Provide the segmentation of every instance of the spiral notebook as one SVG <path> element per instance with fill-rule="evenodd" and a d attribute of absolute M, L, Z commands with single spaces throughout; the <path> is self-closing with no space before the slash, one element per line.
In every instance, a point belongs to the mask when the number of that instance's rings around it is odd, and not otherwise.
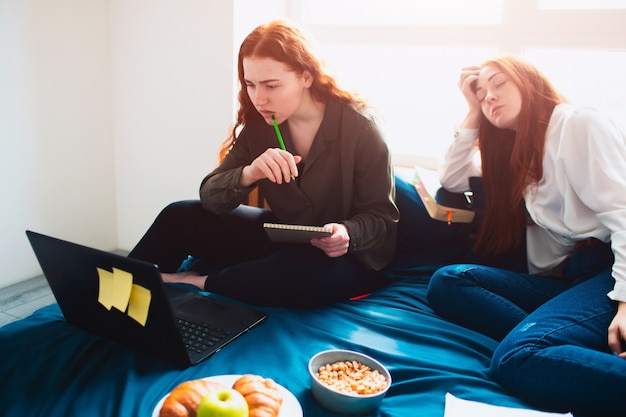
<path fill-rule="evenodd" d="M 332 229 L 328 227 L 323 227 L 304 225 L 298 225 L 274 223 L 264 223 L 263 226 L 268 236 L 272 242 L 281 243 L 308 243 L 311 239 L 332 236 Z"/>

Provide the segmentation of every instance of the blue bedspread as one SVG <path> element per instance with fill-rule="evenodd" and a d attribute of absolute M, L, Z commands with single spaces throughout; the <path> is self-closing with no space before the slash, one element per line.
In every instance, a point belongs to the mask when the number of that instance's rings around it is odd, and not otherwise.
<path fill-rule="evenodd" d="M 292 392 L 301 403 L 305 417 L 323 417 L 335 415 L 320 407 L 311 395 L 307 369 L 308 359 L 318 351 L 333 348 L 352 349 L 371 355 L 387 366 L 392 374 L 393 384 L 381 406 L 372 416 L 443 416 L 445 392 L 450 392 L 462 398 L 515 407 L 525 407 L 522 402 L 507 394 L 487 376 L 489 360 L 496 343 L 491 339 L 438 318 L 427 305 L 425 299 L 426 277 L 418 276 L 395 283 L 363 299 L 310 310 L 294 310 L 278 308 L 264 308 L 270 317 L 258 327 L 231 344 L 211 358 L 195 366 L 182 370 L 162 361 L 84 332 L 67 324 L 56 305 L 45 307 L 28 318 L 0 328 L 0 378 L 2 385 L 0 396 L 0 414 L 4 416 L 150 416 L 157 402 L 182 381 L 215 375 L 252 373 L 272 378 Z"/>
<path fill-rule="evenodd" d="M 521 401 L 508 395 L 488 377 L 489 360 L 497 342 L 480 334 L 448 322 L 436 316 L 426 303 L 426 289 L 429 276 L 438 265 L 453 262 L 464 250 L 463 230 L 429 218 L 414 189 L 407 181 L 396 178 L 397 200 L 401 215 L 396 260 L 387 272 L 391 284 L 363 299 L 343 302 L 327 307 L 305 310 L 262 308 L 270 316 L 261 325 L 232 343 L 209 359 L 195 366 L 182 370 L 162 361 L 85 332 L 67 324 L 56 304 L 46 307 L 27 318 L 0 328 L 0 416 L 86 417 L 150 416 L 158 401 L 178 384 L 187 380 L 217 375 L 253 373 L 273 379 L 295 394 L 303 409 L 305 417 L 326 417 L 335 415 L 320 407 L 311 395 L 307 366 L 309 358 L 319 351 L 335 348 L 355 350 L 372 356 L 387 366 L 392 375 L 393 383 L 380 408 L 370 415 L 380 417 L 442 417 L 444 410 L 444 397 L 447 391 L 460 398 L 513 407 L 525 407 Z"/>

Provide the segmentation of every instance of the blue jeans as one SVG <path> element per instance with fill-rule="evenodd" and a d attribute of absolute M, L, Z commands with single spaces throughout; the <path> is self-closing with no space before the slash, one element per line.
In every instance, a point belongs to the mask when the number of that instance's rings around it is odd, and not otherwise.
<path fill-rule="evenodd" d="M 616 312 L 616 304 L 606 296 L 615 283 L 611 275 L 612 255 L 609 245 L 597 245 L 574 254 L 566 263 L 563 276 L 559 279 L 536 276 L 477 265 L 453 265 L 442 268 L 433 275 L 428 290 L 428 302 L 439 315 L 501 341 L 494 354 L 491 363 L 491 377 L 514 395 L 524 399 L 537 408 L 561 412 L 574 411 L 577 415 L 602 416 L 609 415 L 626 416 L 626 361 L 610 353 L 607 342 L 607 329 Z"/>

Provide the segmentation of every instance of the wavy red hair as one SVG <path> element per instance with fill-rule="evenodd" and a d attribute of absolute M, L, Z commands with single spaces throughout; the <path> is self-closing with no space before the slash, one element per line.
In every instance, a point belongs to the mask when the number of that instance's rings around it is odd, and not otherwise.
<path fill-rule="evenodd" d="M 248 121 L 261 117 L 252 103 L 248 95 L 244 78 L 243 63 L 244 58 L 256 57 L 261 58 L 269 58 L 285 64 L 296 73 L 301 74 L 307 71 L 311 74 L 313 81 L 310 88 L 310 92 L 314 100 L 324 102 L 333 97 L 344 103 L 350 104 L 360 111 L 368 107 L 365 101 L 356 94 L 340 88 L 336 80 L 325 70 L 322 62 L 314 53 L 312 47 L 300 30 L 293 25 L 281 20 L 276 20 L 257 27 L 245 38 L 240 47 L 238 58 L 238 68 L 239 90 L 238 97 L 239 107 L 236 121 L 232 128 L 231 133 L 222 144 L 219 153 L 220 162 L 232 147 L 235 142 L 238 128 L 244 126 Z"/>
<path fill-rule="evenodd" d="M 479 148 L 481 153 L 485 199 L 484 217 L 475 247 L 476 251 L 485 256 L 493 256 L 515 247 L 520 244 L 527 218 L 524 203 L 524 194 L 527 188 L 541 181 L 543 177 L 543 158 L 548 124 L 555 106 L 567 101 L 538 69 L 527 61 L 515 56 L 505 56 L 485 61 L 482 66 L 494 66 L 507 75 L 520 91 L 522 99 L 522 107 L 518 117 L 516 131 L 496 128 L 483 115 L 479 130 Z"/>

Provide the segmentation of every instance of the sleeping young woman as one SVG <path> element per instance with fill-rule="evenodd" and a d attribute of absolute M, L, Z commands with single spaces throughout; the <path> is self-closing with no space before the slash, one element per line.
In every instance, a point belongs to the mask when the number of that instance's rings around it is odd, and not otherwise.
<path fill-rule="evenodd" d="M 532 64 L 511 55 L 462 69 L 459 86 L 469 106 L 469 112 L 459 127 L 440 172 L 442 185 L 452 191 L 468 190 L 468 177 L 483 176 L 485 203 L 483 220 L 474 249 L 480 256 L 493 256 L 526 241 L 528 273 L 474 264 L 449 265 L 440 269 L 433 276 L 428 289 L 428 302 L 438 314 L 501 341 L 492 359 L 491 372 L 494 379 L 511 392 L 539 408 L 592 416 L 626 416 L 626 213 L 626 136 L 618 126 L 597 111 L 568 103 Z M 472 162 L 475 151 L 480 151 L 480 166 Z"/>

